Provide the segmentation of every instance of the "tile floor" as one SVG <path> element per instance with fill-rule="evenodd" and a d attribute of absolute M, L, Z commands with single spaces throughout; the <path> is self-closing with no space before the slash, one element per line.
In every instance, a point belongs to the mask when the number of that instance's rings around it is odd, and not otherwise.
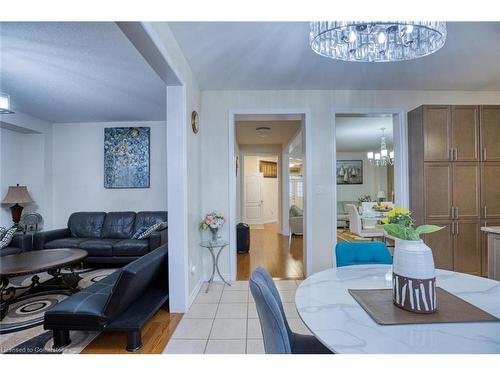
<path fill-rule="evenodd" d="M 260 325 L 254 301 L 249 289 L 248 281 L 235 281 L 230 287 L 221 283 L 213 283 L 208 293 L 205 293 L 206 285 L 203 286 L 190 309 L 183 317 L 163 352 L 169 354 L 264 354 L 264 349 Z M 300 281 L 290 280 L 280 280 L 275 282 L 281 296 L 288 321 L 292 330 L 299 333 L 311 334 L 300 319 L 296 310 L 294 300 L 295 292 Z"/>

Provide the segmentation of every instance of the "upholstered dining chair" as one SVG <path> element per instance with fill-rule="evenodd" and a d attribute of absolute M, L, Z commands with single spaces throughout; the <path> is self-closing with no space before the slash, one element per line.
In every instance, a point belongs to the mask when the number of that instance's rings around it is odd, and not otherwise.
<path fill-rule="evenodd" d="M 386 245 L 381 242 L 341 242 L 336 245 L 335 251 L 337 267 L 366 264 L 392 264 L 392 257 Z"/>
<path fill-rule="evenodd" d="M 264 341 L 265 353 L 268 354 L 334 354 L 318 340 L 314 336 L 295 333 L 289 327 L 278 291 L 271 277 L 267 271 L 260 267 L 253 271 L 250 280 L 250 289 L 255 301 Z"/>
<path fill-rule="evenodd" d="M 360 237 L 368 238 L 372 238 L 372 240 L 375 238 L 384 236 L 384 232 L 382 230 L 378 231 L 374 230 L 368 231 L 362 229 L 362 225 L 361 218 L 358 211 L 357 207 L 353 204 L 346 204 L 346 208 L 349 216 L 349 228 L 350 232 Z"/>

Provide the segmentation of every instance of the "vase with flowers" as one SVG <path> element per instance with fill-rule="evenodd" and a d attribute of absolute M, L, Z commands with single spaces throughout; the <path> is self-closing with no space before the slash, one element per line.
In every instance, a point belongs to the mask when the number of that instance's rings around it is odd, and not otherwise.
<path fill-rule="evenodd" d="M 200 224 L 200 230 L 210 230 L 212 236 L 211 241 L 215 244 L 220 238 L 219 230 L 221 229 L 225 222 L 225 218 L 221 213 L 215 212 L 211 212 L 206 215 Z"/>
<path fill-rule="evenodd" d="M 392 287 L 393 291 L 393 304 L 405 310 L 417 313 L 431 313 L 437 310 L 435 270 L 432 251 L 420 238 L 421 235 L 435 232 L 444 228 L 434 225 L 422 225 L 415 228 L 413 219 L 409 210 L 402 208 L 395 208 L 389 212 L 384 220 L 384 230 L 389 235 L 396 238 L 393 261 Z"/>

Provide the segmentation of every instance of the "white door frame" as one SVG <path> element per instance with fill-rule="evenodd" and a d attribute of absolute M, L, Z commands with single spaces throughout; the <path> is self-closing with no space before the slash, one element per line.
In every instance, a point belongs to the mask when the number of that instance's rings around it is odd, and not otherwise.
<path fill-rule="evenodd" d="M 230 275 L 230 280 L 236 280 L 237 267 L 236 246 L 236 204 L 236 188 L 237 180 L 236 175 L 235 150 L 236 134 L 235 130 L 236 122 L 235 116 L 246 114 L 281 114 L 286 115 L 301 114 L 303 117 L 303 129 L 306 141 L 304 145 L 305 150 L 304 155 L 304 165 L 305 169 L 304 182 L 304 190 L 305 202 L 304 213 L 305 217 L 304 224 L 304 272 L 306 277 L 312 273 L 312 240 L 308 229 L 312 227 L 312 187 L 310 187 L 312 180 L 312 169 L 310 165 L 312 152 L 311 147 L 311 115 L 309 109 L 299 108 L 246 108 L 244 109 L 230 109 L 228 115 L 228 160 L 229 192 L 229 200 L 228 205 L 229 209 L 228 220 L 229 233 Z"/>
<path fill-rule="evenodd" d="M 343 107 L 341 108 L 332 108 L 332 149 L 333 153 L 332 158 L 332 208 L 333 216 L 332 220 L 334 227 L 332 228 L 334 247 L 337 242 L 337 195 L 336 172 L 336 115 L 341 114 L 391 114 L 396 116 L 396 121 L 393 122 L 393 132 L 395 157 L 394 170 L 394 177 L 395 205 L 402 207 L 409 207 L 408 168 L 408 149 L 406 111 L 399 108 L 375 108 Z"/>

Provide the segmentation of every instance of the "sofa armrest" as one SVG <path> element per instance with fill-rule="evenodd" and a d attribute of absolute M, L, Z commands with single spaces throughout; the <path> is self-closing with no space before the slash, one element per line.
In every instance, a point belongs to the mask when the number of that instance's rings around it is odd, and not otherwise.
<path fill-rule="evenodd" d="M 22 234 L 18 233 L 17 235 L 16 233 L 12 239 L 10 246 L 13 247 L 21 249 L 23 251 L 31 251 L 32 249 L 32 236 L 30 235 Z"/>
<path fill-rule="evenodd" d="M 59 229 L 48 231 L 40 232 L 35 234 L 33 240 L 33 249 L 37 250 L 41 250 L 45 248 L 45 243 L 58 239 L 66 238 L 71 237 L 71 233 L 68 227 L 63 229 Z"/>
<path fill-rule="evenodd" d="M 158 231 L 153 232 L 149 237 L 149 251 L 151 251 L 161 246 L 167 242 L 167 238 L 168 230 L 166 227 L 164 230 Z"/>
<path fill-rule="evenodd" d="M 290 217 L 289 219 L 290 231 L 293 234 L 302 234 L 303 232 L 303 216 L 298 216 L 294 217 Z"/>

